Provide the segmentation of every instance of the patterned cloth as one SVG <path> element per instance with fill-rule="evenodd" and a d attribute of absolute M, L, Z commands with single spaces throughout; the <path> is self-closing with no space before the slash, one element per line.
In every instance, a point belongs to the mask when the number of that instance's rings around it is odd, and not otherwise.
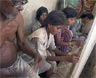
<path fill-rule="evenodd" d="M 69 28 L 64 26 L 61 31 L 61 33 L 60 31 L 57 35 L 56 33 L 58 39 L 59 38 L 60 38 L 62 42 L 70 42 L 72 39 L 73 35 L 72 31 L 68 29 Z M 66 45 L 64 46 L 56 45 L 58 49 L 64 52 L 69 52 L 71 49 L 71 47 Z"/>

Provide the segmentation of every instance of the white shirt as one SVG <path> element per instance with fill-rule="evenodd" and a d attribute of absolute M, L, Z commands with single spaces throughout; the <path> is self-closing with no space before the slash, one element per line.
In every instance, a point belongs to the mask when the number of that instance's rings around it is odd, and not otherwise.
<path fill-rule="evenodd" d="M 49 34 L 49 38 L 48 40 L 48 35 L 46 29 L 47 28 L 42 27 L 44 28 L 40 28 L 38 29 L 30 35 L 28 37 L 29 41 L 30 40 L 33 38 L 38 38 L 37 45 L 38 45 L 37 48 L 39 50 L 37 50 L 40 54 L 42 56 L 47 57 L 47 52 L 46 51 L 49 47 L 52 51 L 53 50 L 56 48 L 54 40 L 54 36 L 51 34 Z"/>

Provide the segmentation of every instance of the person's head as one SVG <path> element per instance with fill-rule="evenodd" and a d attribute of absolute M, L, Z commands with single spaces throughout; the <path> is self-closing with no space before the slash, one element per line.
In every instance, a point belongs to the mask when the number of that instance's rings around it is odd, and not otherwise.
<path fill-rule="evenodd" d="M 18 11 L 22 11 L 23 9 L 23 5 L 24 5 L 29 1 L 27 0 L 11 0 L 11 1 L 15 7 L 16 7 Z"/>
<path fill-rule="evenodd" d="M 36 19 L 39 21 L 43 22 L 46 18 L 48 14 L 48 12 L 47 8 L 46 8 L 42 6 L 42 7 L 39 8 L 36 13 Z"/>
<path fill-rule="evenodd" d="M 47 31 L 52 34 L 54 35 L 58 33 L 61 29 L 62 25 L 63 27 L 66 22 L 66 17 L 63 12 L 59 11 L 53 11 L 49 13 L 43 24 L 44 27 L 46 27 Z"/>
<path fill-rule="evenodd" d="M 91 13 L 84 13 L 79 17 L 81 18 L 83 23 L 85 23 L 89 22 L 89 21 L 94 19 L 94 15 Z"/>
<path fill-rule="evenodd" d="M 0 18 L 2 16 L 3 21 L 4 20 L 8 19 L 12 19 L 15 18 L 18 13 L 21 9 L 21 6 L 27 3 L 29 1 L 25 0 L 0 0 Z"/>
<path fill-rule="evenodd" d="M 2 20 L 11 19 L 15 18 L 18 13 L 18 11 L 14 6 L 10 0 L 0 0 L 0 19 Z"/>
<path fill-rule="evenodd" d="M 76 10 L 70 7 L 67 7 L 63 9 L 62 12 L 66 15 L 67 21 L 67 23 L 69 26 L 73 24 L 74 23 L 77 16 L 77 14 Z"/>

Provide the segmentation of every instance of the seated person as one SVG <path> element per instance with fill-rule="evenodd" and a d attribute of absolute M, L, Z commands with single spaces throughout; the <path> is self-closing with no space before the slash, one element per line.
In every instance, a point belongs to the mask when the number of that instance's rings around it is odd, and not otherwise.
<path fill-rule="evenodd" d="M 23 5 L 28 1 L 26 0 L 0 0 L 0 78 L 40 78 L 36 72 L 20 57 L 17 54 L 17 47 L 15 46 L 18 46 L 20 50 L 21 50 L 27 54 L 31 56 L 31 58 L 33 58 L 38 61 L 34 61 L 37 62 L 36 65 L 36 66 L 40 65 L 40 60 L 42 57 L 33 50 L 32 47 L 31 47 L 26 43 L 23 30 L 24 22 L 23 18 L 20 12 L 20 10 L 24 10 L 22 9 Z M 15 43 L 15 39 L 17 40 Z"/>
<path fill-rule="evenodd" d="M 92 13 L 84 13 L 86 14 L 82 14 L 80 18 L 82 19 L 83 27 L 82 25 L 80 31 L 81 33 L 81 37 L 82 35 L 86 37 L 87 37 L 88 34 L 92 26 L 93 21 L 94 17 Z"/>
<path fill-rule="evenodd" d="M 28 29 L 29 33 L 27 34 L 30 34 L 34 32 L 36 30 L 41 27 L 42 24 L 46 18 L 48 14 L 48 12 L 47 8 L 46 8 L 42 6 L 39 8 L 38 9 L 36 13 L 36 16 L 34 20 L 35 21 L 31 21 L 33 22 L 31 28 L 29 29 L 28 27 L 29 31 Z M 23 59 L 29 64 L 33 65 L 33 60 L 28 56 L 24 53 L 21 52 L 20 54 Z M 30 44 L 26 39 L 27 43 L 29 43 L 30 46 L 33 47 L 34 47 L 33 44 Z M 30 32 L 30 30 L 31 30 L 31 31 Z M 31 60 L 28 60 L 29 59 Z"/>
<path fill-rule="evenodd" d="M 33 22 L 31 28 L 31 34 L 33 32 L 42 26 L 42 24 L 46 18 L 48 14 L 48 11 L 46 7 L 41 6 L 37 11 L 36 14 L 35 20 L 31 21 Z"/>
<path fill-rule="evenodd" d="M 70 28 L 71 29 L 74 35 L 73 35 L 73 39 L 82 37 L 83 34 L 84 39 L 86 39 L 86 36 L 84 32 L 88 30 L 89 31 L 90 28 L 88 24 L 88 22 L 92 22 L 94 18 L 94 17 L 92 13 L 84 13 L 80 16 L 80 19 L 77 19 L 75 22 Z M 87 27 L 85 26 L 87 24 L 88 26 Z M 86 28 L 86 30 L 85 29 Z M 90 25 L 91 26 L 91 25 Z M 88 33 L 87 34 L 88 34 Z"/>
<path fill-rule="evenodd" d="M 48 14 L 48 16 L 44 22 L 41 28 L 38 29 L 30 35 L 29 34 L 28 38 L 35 46 L 36 51 L 40 53 L 40 55 L 44 58 L 45 62 L 44 66 L 43 64 L 42 67 L 38 70 L 40 70 L 40 73 L 42 73 L 46 72 L 46 76 L 48 77 L 52 75 L 54 69 L 52 68 L 56 68 L 56 63 L 55 61 L 64 61 L 73 62 L 77 62 L 79 58 L 79 56 L 77 55 L 67 55 L 63 52 L 57 49 L 54 42 L 54 35 L 58 33 L 60 31 L 66 20 L 64 13 L 59 11 L 52 11 L 52 12 Z M 59 56 L 53 56 L 52 53 L 54 54 L 54 53 L 58 55 L 61 55 Z M 51 65 L 54 63 L 52 62 L 55 62 L 55 65 Z"/>
<path fill-rule="evenodd" d="M 66 15 L 67 19 L 66 25 L 63 26 L 61 31 L 54 36 L 55 38 L 55 42 L 58 49 L 62 51 L 67 53 L 71 51 L 71 46 L 76 45 L 80 44 L 79 43 L 79 40 L 75 41 L 72 41 L 73 34 L 71 30 L 69 30 L 70 27 L 75 21 L 77 14 L 76 10 L 72 8 L 68 7 L 67 7 L 63 9 L 63 13 Z"/>

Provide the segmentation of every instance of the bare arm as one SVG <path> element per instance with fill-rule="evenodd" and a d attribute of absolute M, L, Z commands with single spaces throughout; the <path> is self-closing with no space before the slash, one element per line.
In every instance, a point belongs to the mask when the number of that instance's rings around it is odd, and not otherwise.
<path fill-rule="evenodd" d="M 60 50 L 57 49 L 53 50 L 53 51 L 49 49 L 47 50 L 57 53 L 58 55 L 61 55 L 61 56 L 48 56 L 46 57 L 46 60 L 48 60 L 48 61 L 68 61 L 68 62 L 77 62 L 79 58 L 78 55 L 67 55 L 67 54 L 65 54 L 65 53 L 60 51 Z M 38 51 L 36 51 L 40 53 L 43 54 L 44 52 L 46 52 L 46 49 L 43 48 L 45 46 L 43 45 L 42 41 L 40 41 L 40 39 L 36 39 L 36 38 L 32 39 L 31 41 L 33 41 L 35 44 L 38 44 L 36 45 L 36 48 Z M 43 55 L 42 57 L 44 57 Z M 34 41 L 34 40 L 36 40 Z M 60 52 L 59 51 L 60 51 Z"/>
<path fill-rule="evenodd" d="M 16 19 L 16 20 L 18 24 L 17 38 L 17 43 L 20 49 L 24 52 L 30 56 L 34 58 L 35 62 L 34 65 L 35 63 L 35 69 L 37 69 L 42 65 L 43 61 L 43 60 L 39 53 L 35 52 L 35 50 L 33 50 L 33 48 L 28 45 L 24 36 L 24 29 L 23 25 L 24 27 L 24 22 L 23 18 L 21 14 L 18 14 L 17 18 Z"/>
<path fill-rule="evenodd" d="M 24 35 L 24 21 L 22 15 L 19 13 L 17 16 L 16 20 L 18 24 L 17 38 L 17 42 L 19 47 L 22 51 L 26 53 L 32 57 L 35 57 L 36 56 L 36 52 L 32 49 L 33 48 L 29 46 L 26 42 Z"/>
<path fill-rule="evenodd" d="M 73 41 L 65 42 L 61 40 L 61 33 L 58 33 L 58 34 L 54 36 L 55 40 L 55 42 L 57 45 L 64 46 L 71 46 L 76 45 L 76 41 Z M 66 34 L 66 33 L 65 32 L 65 34 Z"/>
<path fill-rule="evenodd" d="M 68 54 L 65 52 L 63 52 L 56 48 L 57 49 L 53 50 L 51 51 L 53 52 L 57 55 L 62 56 L 64 56 Z"/>
<path fill-rule="evenodd" d="M 79 58 L 79 56 L 77 55 L 67 55 L 65 56 L 49 56 L 45 59 L 51 61 L 65 61 L 72 62 L 76 62 L 74 63 L 78 62 Z"/>

